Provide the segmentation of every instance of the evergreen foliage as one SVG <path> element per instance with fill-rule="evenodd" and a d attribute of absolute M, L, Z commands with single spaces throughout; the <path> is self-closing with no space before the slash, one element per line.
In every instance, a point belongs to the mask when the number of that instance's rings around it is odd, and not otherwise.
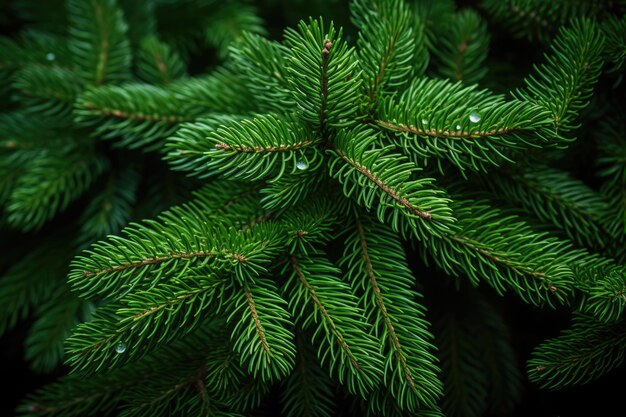
<path fill-rule="evenodd" d="M 284 30 L 282 38 L 266 26 L 264 8 L 247 1 L 183 0 L 55 0 L 42 5 L 30 0 L 18 0 L 10 9 L 21 30 L 0 40 L 0 235 L 19 242 L 0 263 L 0 335 L 32 318 L 24 354 L 34 371 L 49 372 L 66 364 L 69 374 L 27 396 L 17 410 L 22 416 L 240 416 L 263 412 L 291 416 L 369 415 L 376 416 L 474 416 L 512 413 L 521 400 L 523 378 L 507 323 L 492 298 L 515 297 L 530 306 L 571 312 L 573 326 L 535 348 L 527 364 L 528 378 L 545 388 L 563 388 L 597 379 L 622 363 L 626 340 L 623 312 L 626 307 L 626 148 L 621 90 L 626 32 L 621 2 L 517 1 L 482 0 L 481 10 L 457 9 L 453 1 L 351 0 L 349 15 L 337 15 L 331 2 L 314 2 L 324 17 L 303 19 Z M 542 50 L 544 59 L 512 83 L 497 74 L 503 57 L 490 56 L 493 22 L 505 22 L 514 37 L 524 37 Z M 585 176 L 571 168 L 579 146 L 598 175 Z M 450 296 L 437 298 L 431 288 L 443 280 Z"/>

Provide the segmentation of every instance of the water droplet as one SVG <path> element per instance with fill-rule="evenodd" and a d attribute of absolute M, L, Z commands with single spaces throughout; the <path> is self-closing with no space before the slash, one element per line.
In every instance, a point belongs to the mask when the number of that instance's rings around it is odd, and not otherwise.
<path fill-rule="evenodd" d="M 120 354 L 125 352 L 126 348 L 126 344 L 122 342 L 120 342 L 116 345 L 115 350 L 116 352 Z"/>
<path fill-rule="evenodd" d="M 428 123 L 428 119 L 424 118 L 421 120 L 422 124 L 423 125 L 427 125 Z"/>
<path fill-rule="evenodd" d="M 50 52 L 48 54 L 47 52 L 46 59 L 49 61 L 54 61 L 56 57 L 54 53 Z"/>
<path fill-rule="evenodd" d="M 456 130 L 459 131 L 462 129 L 461 125 L 459 124 L 456 125 Z"/>
<path fill-rule="evenodd" d="M 308 163 L 306 160 L 300 159 L 302 160 L 298 160 L 296 164 L 297 169 L 301 170 L 305 170 L 308 169 Z"/>
<path fill-rule="evenodd" d="M 475 112 L 470 113 L 470 114 L 469 118 L 472 123 L 476 123 L 480 121 L 481 119 L 481 118 L 480 114 L 474 111 Z"/>

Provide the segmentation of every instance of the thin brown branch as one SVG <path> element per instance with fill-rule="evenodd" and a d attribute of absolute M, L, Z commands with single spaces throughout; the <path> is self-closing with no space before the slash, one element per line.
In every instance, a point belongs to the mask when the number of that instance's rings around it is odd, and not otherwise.
<path fill-rule="evenodd" d="M 319 116 L 320 118 L 320 123 L 323 127 L 325 122 L 326 114 L 326 108 L 328 92 L 328 58 L 332 47 L 332 43 L 328 38 L 324 42 L 323 48 L 321 53 L 322 57 L 321 74 L 320 86 L 321 92 L 321 104 Z"/>
<path fill-rule="evenodd" d="M 268 363 L 271 359 L 270 352 L 270 348 L 267 342 L 262 324 L 259 318 L 255 303 L 250 291 L 247 287 L 243 288 L 245 294 L 248 305 L 254 321 L 256 331 L 260 339 L 263 349 L 267 355 Z"/>
<path fill-rule="evenodd" d="M 109 58 L 110 39 L 109 41 L 110 33 L 107 32 L 108 27 L 104 20 L 103 11 L 99 4 L 94 0 L 90 1 L 95 13 L 96 25 L 100 34 L 100 47 L 96 69 L 95 79 L 94 82 L 96 86 L 101 85 L 104 79 Z"/>
<path fill-rule="evenodd" d="M 451 137 L 452 138 L 478 138 L 498 136 L 508 134 L 520 129 L 514 127 L 508 128 L 493 129 L 488 131 L 475 131 L 471 132 L 450 130 L 423 129 L 412 125 L 407 125 L 400 123 L 394 123 L 382 120 L 376 120 L 375 123 L 382 127 L 389 129 L 389 130 L 417 135 L 441 138 Z"/>
<path fill-rule="evenodd" d="M 216 149 L 232 151 L 243 153 L 250 153 L 273 152 L 287 152 L 297 150 L 306 147 L 310 146 L 316 143 L 315 141 L 306 140 L 306 141 L 299 142 L 294 144 L 274 146 L 258 146 L 254 147 L 236 146 L 230 145 L 223 143 L 217 143 L 215 146 Z"/>
<path fill-rule="evenodd" d="M 171 81 L 171 77 L 168 68 L 166 64 L 161 56 L 157 54 L 157 55 L 154 56 L 155 63 L 159 72 L 162 76 L 163 82 L 168 85 Z"/>
<path fill-rule="evenodd" d="M 198 257 L 205 257 L 216 256 L 217 252 L 209 250 L 204 251 L 195 251 L 187 253 L 171 253 L 166 256 L 148 258 L 135 262 L 120 265 L 108 268 L 105 268 L 93 271 L 83 271 L 83 275 L 88 276 L 96 276 L 102 274 L 121 271 L 133 268 L 136 268 L 148 265 L 158 264 L 173 259 L 190 259 Z"/>
<path fill-rule="evenodd" d="M 194 120 L 193 118 L 183 116 L 155 114 L 133 113 L 121 110 L 104 107 L 99 107 L 95 104 L 90 102 L 86 102 L 82 104 L 86 109 L 98 111 L 104 116 L 130 120 L 156 122 L 162 122 L 174 124 Z"/>
<path fill-rule="evenodd" d="M 459 54 L 457 55 L 455 63 L 455 80 L 459 81 L 463 79 L 463 56 L 467 50 L 468 44 L 469 39 L 463 39 L 460 43 L 458 49 Z"/>
<path fill-rule="evenodd" d="M 375 103 L 376 95 L 376 91 L 378 88 L 384 77 L 388 63 L 391 58 L 391 55 L 395 46 L 395 39 L 393 35 L 389 39 L 389 44 L 382 62 L 381 63 L 378 73 L 370 90 L 370 101 Z"/>
<path fill-rule="evenodd" d="M 204 408 L 206 411 L 210 411 L 211 407 L 206 386 L 204 379 L 206 375 L 207 369 L 207 364 L 202 364 L 198 370 L 196 374 L 194 379 L 196 389 L 201 397 Z"/>

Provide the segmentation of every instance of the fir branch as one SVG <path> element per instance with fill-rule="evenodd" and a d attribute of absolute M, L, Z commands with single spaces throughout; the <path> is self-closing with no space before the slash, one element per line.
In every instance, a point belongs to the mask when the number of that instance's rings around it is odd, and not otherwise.
<path fill-rule="evenodd" d="M 289 90 L 288 75 L 285 58 L 289 50 L 283 45 L 277 42 L 269 40 L 257 35 L 249 33 L 243 33 L 240 40 L 236 44 L 231 46 L 229 53 L 234 66 L 239 74 L 242 74 L 246 86 L 253 94 L 260 111 L 264 111 L 280 113 L 286 110 L 292 111 L 296 106 Z"/>
<path fill-rule="evenodd" d="M 584 384 L 605 374 L 623 362 L 626 343 L 626 334 L 623 320 L 615 323 L 602 323 L 584 315 L 575 315 L 571 329 L 566 330 L 559 336 L 545 342 L 534 350 L 532 358 L 528 363 L 528 370 L 529 378 L 543 387 L 558 389 L 570 386 Z"/>
<path fill-rule="evenodd" d="M 125 21 L 128 27 L 128 38 L 135 53 L 138 53 L 137 49 L 139 48 L 142 40 L 155 34 L 157 30 L 157 24 L 155 16 L 156 4 L 152 2 L 139 2 L 132 0 L 118 0 L 119 6 L 123 13 Z"/>
<path fill-rule="evenodd" d="M 30 66 L 18 71 L 14 77 L 14 88 L 19 91 L 20 100 L 29 112 L 49 118 L 59 124 L 66 124 L 70 121 L 74 102 L 79 93 L 83 90 L 83 84 L 76 82 L 75 75 L 72 71 L 59 68 L 48 68 L 40 66 Z"/>
<path fill-rule="evenodd" d="M 259 265 L 251 265 L 265 251 L 273 251 L 274 245 L 279 241 L 271 228 L 259 232 L 258 241 L 253 235 L 253 230 L 243 235 L 239 229 L 260 212 L 255 204 L 254 192 L 232 183 L 226 188 L 221 184 L 206 187 L 195 195 L 194 201 L 163 213 L 157 221 L 148 222 L 144 225 L 132 225 L 123 230 L 128 238 L 112 237 L 107 241 L 96 244 L 86 253 L 90 257 L 82 256 L 74 260 L 68 280 L 76 290 L 80 291 L 82 297 L 117 297 L 135 286 L 149 287 L 166 278 L 171 279 L 184 276 L 188 272 L 186 268 L 178 269 L 179 265 L 210 264 L 233 271 L 243 281 L 252 270 L 258 270 Z M 241 256 L 250 258 L 250 271 L 245 261 L 240 263 Z M 132 251 L 132 255 L 127 253 L 128 248 Z"/>
<path fill-rule="evenodd" d="M 608 71 L 612 73 L 616 73 L 620 82 L 622 76 L 620 73 L 626 59 L 626 15 L 622 15 L 621 19 L 616 16 L 610 16 L 601 23 L 601 28 L 606 39 L 605 48 L 605 52 L 606 60 L 611 62 L 612 66 Z"/>
<path fill-rule="evenodd" d="M 448 201 L 443 192 L 433 187 L 433 179 L 427 178 L 411 179 L 412 174 L 418 171 L 415 165 L 409 162 L 403 157 L 391 152 L 391 147 L 380 148 L 376 146 L 377 137 L 371 129 L 360 128 L 353 130 L 345 129 L 339 132 L 330 151 L 335 156 L 330 164 L 331 176 L 338 179 L 343 185 L 343 192 L 349 197 L 353 197 L 368 210 L 374 207 L 381 222 L 389 222 L 394 230 L 400 231 L 399 218 L 406 219 L 407 229 L 417 237 L 422 238 L 429 234 L 438 235 L 450 229 L 454 220 L 448 207 Z"/>
<path fill-rule="evenodd" d="M 376 386 L 381 377 L 382 363 L 375 339 L 368 334 L 366 325 L 360 317 L 362 313 L 356 304 L 355 298 L 350 294 L 349 287 L 337 277 L 339 271 L 324 258 L 319 256 L 299 259 L 291 255 L 289 264 L 285 267 L 290 269 L 289 279 L 282 293 L 291 294 L 290 307 L 293 316 L 298 318 L 297 323 L 305 329 L 313 330 L 312 341 L 319 345 L 317 355 L 323 367 L 329 369 L 331 375 L 336 375 L 340 383 L 346 385 L 350 392 L 364 396 Z M 303 310 L 313 312 L 304 318 L 300 313 Z"/>
<path fill-rule="evenodd" d="M 617 240 L 615 247 L 626 240 L 626 148 L 622 140 L 622 118 L 614 114 L 606 115 L 596 134 L 596 141 L 599 149 L 598 164 L 600 168 L 598 174 L 605 180 L 600 191 L 608 200 L 609 213 L 600 219 L 605 226 Z"/>
<path fill-rule="evenodd" d="M 420 31 L 421 27 L 416 23 L 408 5 L 401 1 L 391 0 L 386 1 L 370 0 L 352 1 L 351 9 L 353 22 L 359 29 L 358 52 L 363 71 L 368 96 L 371 103 L 375 103 L 378 96 L 403 87 L 416 71 L 415 65 L 418 44 L 414 30 Z"/>
<path fill-rule="evenodd" d="M 308 161 L 301 160 L 301 167 L 303 162 L 307 164 L 306 169 L 292 174 L 283 174 L 279 179 L 269 182 L 265 188 L 260 191 L 263 196 L 261 202 L 264 208 L 269 210 L 274 209 L 286 209 L 294 206 L 300 201 L 306 200 L 309 195 L 315 194 L 329 185 L 325 170 L 321 167 L 313 172 L 308 172 Z"/>
<path fill-rule="evenodd" d="M 341 150 L 334 147 L 334 151 L 357 171 L 366 177 L 378 187 L 386 194 L 406 209 L 412 214 L 427 220 L 432 220 L 432 215 L 425 211 L 420 210 L 412 205 L 409 201 L 384 183 L 380 178 L 373 174 L 364 166 L 359 164 L 351 159 Z"/>
<path fill-rule="evenodd" d="M 442 362 L 442 371 L 444 383 L 444 398 L 442 406 L 446 416 L 457 417 L 478 417 L 487 411 L 488 380 L 480 354 L 479 339 L 474 335 L 472 326 L 462 316 L 458 316 L 454 313 L 448 313 L 435 323 L 436 342 L 439 349 Z"/>
<path fill-rule="evenodd" d="M 559 0 L 547 2 L 540 0 L 509 0 L 505 1 L 493 0 L 483 0 L 482 3 L 484 8 L 499 21 L 505 22 L 510 32 L 516 37 L 526 37 L 532 40 L 537 39 L 543 42 L 549 41 L 557 28 L 583 16 L 598 18 L 606 10 L 609 3 L 598 1 L 581 1 Z"/>
<path fill-rule="evenodd" d="M 487 25 L 475 11 L 466 9 L 455 14 L 446 22 L 447 31 L 443 31 L 442 36 L 435 39 L 435 44 L 433 48 L 433 53 L 436 59 L 433 67 L 436 74 L 443 78 L 448 78 L 455 81 L 463 80 L 469 84 L 478 82 L 488 73 L 485 63 L 488 53 L 490 38 L 487 32 Z"/>
<path fill-rule="evenodd" d="M 69 70 L 72 66 L 72 58 L 67 46 L 67 40 L 64 36 L 60 36 L 49 32 L 33 31 L 23 31 L 17 39 L 0 38 L 0 70 L 10 73 L 15 70 L 29 66 L 45 67 L 50 68 L 59 68 Z M 9 77 L 6 81 L 10 81 Z"/>
<path fill-rule="evenodd" d="M 268 114 L 249 119 L 236 120 L 228 117 L 215 117 L 182 126 L 176 135 L 168 140 L 167 148 L 170 150 L 168 158 L 176 169 L 189 171 L 202 178 L 217 174 L 232 178 L 249 180 L 268 179 L 275 181 L 285 174 L 294 173 L 301 169 L 297 165 L 306 160 L 306 169 L 315 170 L 321 162 L 322 155 L 314 146 L 321 141 L 308 132 L 306 126 L 292 116 L 285 117 L 272 114 Z"/>
<path fill-rule="evenodd" d="M 103 374 L 93 375 L 89 379 L 79 374 L 62 377 L 60 381 L 47 386 L 25 399 L 18 409 L 22 415 L 42 417 L 63 415 L 70 417 L 94 416 L 103 413 L 110 413 L 121 404 L 141 401 L 153 392 L 155 387 L 174 386 L 180 381 L 181 375 L 194 375 L 206 359 L 207 353 L 224 341 L 216 338 L 217 326 L 207 326 L 202 329 L 157 351 L 134 364 Z M 138 392 L 145 389 L 142 395 Z"/>
<path fill-rule="evenodd" d="M 513 410 L 521 403 L 523 387 L 523 378 L 516 352 L 513 345 L 511 331 L 504 318 L 482 295 L 475 291 L 470 294 L 472 299 L 471 306 L 472 319 L 476 325 L 473 329 L 472 337 L 476 338 L 480 344 L 478 351 L 481 355 L 488 373 L 489 383 L 488 402 L 490 412 L 505 413 Z"/>
<path fill-rule="evenodd" d="M 583 252 L 577 262 L 573 264 L 573 269 L 576 275 L 576 286 L 582 293 L 576 310 L 592 316 L 598 321 L 607 322 L 612 322 L 620 320 L 626 307 L 626 269 L 623 265 L 617 264 L 614 260 Z"/>
<path fill-rule="evenodd" d="M 579 112 L 586 107 L 602 68 L 602 55 L 604 44 L 604 37 L 595 24 L 589 19 L 574 20 L 571 26 L 562 28 L 551 46 L 551 53 L 546 55 L 546 63 L 535 68 L 535 74 L 526 77 L 526 89 L 517 90 L 514 94 L 517 98 L 538 104 L 550 112 L 554 130 L 557 134 L 566 133 L 576 128 L 575 120 Z"/>
<path fill-rule="evenodd" d="M 131 84 L 123 86 L 106 86 L 89 90 L 79 96 L 76 105 L 76 121 L 79 125 L 91 127 L 95 126 L 94 134 L 105 139 L 120 138 L 119 145 L 131 148 L 144 148 L 148 150 L 154 150 L 161 146 L 164 139 L 175 131 L 179 123 L 193 120 L 198 114 L 186 106 L 170 92 L 161 88 L 144 84 Z"/>
<path fill-rule="evenodd" d="M 423 78 L 415 80 L 397 100 L 392 97 L 382 101 L 377 111 L 375 124 L 392 133 L 391 140 L 415 160 L 427 162 L 431 158 L 444 158 L 462 170 L 485 171 L 491 165 L 499 165 L 505 162 L 512 162 L 510 151 L 561 144 L 564 140 L 552 131 L 549 112 L 534 104 L 517 100 L 505 102 L 503 97 L 484 90 L 478 90 L 476 86 L 465 87 L 460 83 Z"/>
<path fill-rule="evenodd" d="M 117 233 L 127 224 L 131 217 L 131 212 L 136 200 L 140 177 L 138 171 L 132 167 L 128 167 L 110 175 L 100 193 L 88 203 L 80 219 L 81 225 L 81 234 L 80 241 L 84 242 L 83 246 L 108 235 Z"/>
<path fill-rule="evenodd" d="M 257 105 L 246 85 L 244 76 L 234 71 L 232 64 L 218 68 L 206 75 L 179 79 L 170 84 L 168 90 L 196 116 L 214 114 L 247 114 L 257 110 Z"/>
<path fill-rule="evenodd" d="M 130 78 L 130 69 L 131 59 L 129 42 L 126 36 L 127 26 L 123 19 L 122 11 L 118 8 L 115 0 L 70 0 L 66 5 L 68 14 L 70 39 L 69 48 L 75 58 L 74 63 L 84 80 L 97 86 L 110 81 L 116 82 L 125 81 Z"/>
<path fill-rule="evenodd" d="M 552 223 L 556 228 L 562 229 L 569 238 L 581 246 L 587 246 L 593 249 L 598 249 L 605 246 L 610 237 L 601 222 L 609 209 L 607 202 L 597 193 L 580 181 L 571 177 L 568 173 L 542 165 L 531 164 L 520 169 L 509 172 L 501 171 L 499 175 L 491 177 L 486 181 L 493 191 L 511 203 L 520 205 L 544 221 Z"/>
<path fill-rule="evenodd" d="M 447 234 L 441 239 L 430 237 L 420 251 L 426 259 L 429 254 L 443 270 L 452 275 L 466 274 L 475 285 L 484 280 L 500 294 L 507 290 L 512 290 L 526 302 L 538 305 L 555 305 L 569 303 L 574 284 L 573 264 L 578 260 L 580 253 L 573 251 L 569 243 L 555 239 L 544 233 L 538 233 L 516 216 L 495 208 L 486 200 L 455 191 L 452 195 L 454 199 L 452 207 L 459 220 L 457 224 L 457 231 Z"/>
<path fill-rule="evenodd" d="M 294 335 L 288 328 L 293 326 L 289 314 L 286 310 L 288 304 L 277 294 L 277 290 L 272 281 L 264 278 L 258 278 L 253 286 L 245 286 L 241 288 L 235 288 L 232 295 L 225 303 L 229 323 L 235 322 L 231 337 L 234 351 L 239 353 L 242 366 L 247 365 L 248 373 L 266 383 L 288 375 L 293 368 L 295 359 L 295 347 L 293 341 Z"/>
<path fill-rule="evenodd" d="M 36 307 L 43 304 L 63 286 L 63 279 L 67 271 L 67 262 L 72 254 L 67 248 L 60 244 L 59 237 L 49 235 L 47 241 L 32 248 L 25 254 L 20 254 L 17 260 L 3 275 L 0 281 L 0 335 L 15 326 L 19 320 L 26 319 Z"/>
<path fill-rule="evenodd" d="M 143 81 L 150 84 L 155 84 L 168 85 L 174 80 L 183 77 L 186 73 L 186 66 L 183 60 L 166 44 L 160 41 L 154 36 L 148 36 L 141 41 L 136 60 L 137 76 Z"/>
<path fill-rule="evenodd" d="M 15 184 L 15 189 L 12 193 L 7 204 L 8 220 L 13 226 L 22 230 L 36 230 L 58 213 L 66 209 L 70 203 L 82 195 L 86 189 L 107 167 L 108 162 L 91 148 L 76 146 L 72 148 L 56 150 L 44 153 L 38 158 L 30 161 Z"/>
<path fill-rule="evenodd" d="M 131 361 L 136 361 L 159 347 L 179 338 L 196 329 L 215 308 L 216 299 L 220 298 L 226 284 L 224 280 L 199 271 L 191 270 L 186 279 L 164 284 L 148 290 L 135 292 L 96 310 L 91 321 L 78 325 L 66 342 L 67 363 L 76 371 L 91 373 L 122 366 Z M 156 328 L 163 328 L 162 332 L 155 334 Z"/>
<path fill-rule="evenodd" d="M 354 49 L 348 47 L 346 42 L 342 40 L 341 29 L 337 32 L 332 23 L 326 28 L 322 19 L 316 20 L 311 19 L 308 25 L 304 22 L 299 23 L 298 30 L 287 29 L 285 33 L 286 45 L 291 49 L 287 59 L 288 80 L 292 94 L 300 111 L 300 117 L 323 131 L 328 126 L 339 127 L 351 125 L 358 108 L 358 93 L 361 82 L 360 71 Z"/>
<path fill-rule="evenodd" d="M 295 368 L 288 378 L 284 380 L 281 402 L 283 412 L 289 417 L 329 417 L 333 416 L 334 392 L 331 381 L 320 366 L 311 345 L 305 342 L 302 335 L 296 335 L 297 357 Z"/>
<path fill-rule="evenodd" d="M 26 359 L 30 362 L 33 369 L 39 372 L 49 372 L 55 369 L 63 360 L 63 343 L 70 333 L 73 326 L 80 322 L 89 319 L 92 306 L 80 300 L 74 295 L 70 293 L 67 287 L 63 285 L 58 288 L 45 303 L 38 306 L 36 310 L 37 319 L 33 325 L 26 341 Z"/>
<path fill-rule="evenodd" d="M 139 417 L 247 415 L 256 412 L 268 396 L 282 396 L 285 415 L 329 415 L 340 411 L 331 396 L 346 393 L 351 412 L 374 416 L 441 416 L 439 396 L 446 414 L 467 416 L 510 412 L 519 399 L 519 375 L 503 318 L 472 289 L 462 293 L 453 314 L 447 310 L 435 328 L 441 349 L 442 386 L 426 313 L 400 237 L 446 275 L 467 277 L 471 285 L 489 284 L 499 296 L 510 290 L 532 306 L 569 306 L 576 312 L 574 327 L 538 349 L 529 371 L 548 386 L 559 387 L 592 379 L 623 362 L 622 317 L 626 306 L 625 223 L 621 218 L 624 178 L 620 122 L 600 131 L 602 196 L 559 171 L 534 162 L 497 172 L 492 168 L 543 155 L 555 159 L 570 140 L 578 113 L 588 104 L 605 56 L 619 68 L 621 33 L 608 33 L 608 50 L 593 18 L 608 13 L 605 5 L 527 0 L 501 2 L 516 35 L 546 36 L 566 20 L 574 23 L 560 32 L 547 59 L 510 98 L 474 86 L 422 77 L 431 53 L 435 58 L 428 73 L 471 83 L 484 77 L 489 38 L 483 21 L 472 11 L 455 12 L 452 0 L 422 0 L 409 7 L 400 0 L 352 0 L 352 18 L 359 30 L 354 49 L 338 27 L 313 18 L 286 32 L 283 43 L 245 32 L 265 33 L 255 9 L 245 2 L 221 3 L 211 0 L 136 2 L 128 0 L 68 0 L 64 13 L 54 14 L 60 0 L 35 8 L 33 0 L 22 0 L 13 13 L 20 33 L 0 42 L 0 97 L 5 98 L 0 128 L 0 228 L 36 229 L 83 195 L 84 208 L 74 206 L 66 218 L 76 220 L 81 236 L 61 227 L 62 238 L 33 234 L 53 246 L 24 255 L 12 248 L 0 262 L 7 274 L 0 282 L 0 331 L 36 312 L 27 348 L 35 366 L 52 368 L 61 357 L 60 344 L 69 324 L 86 319 L 92 304 L 76 300 L 62 284 L 72 246 L 116 231 L 130 219 L 158 216 L 96 243 L 71 263 L 70 288 L 99 305 L 92 320 L 79 324 L 67 341 L 67 364 L 83 375 L 71 376 L 27 399 L 18 412 L 34 417 L 112 414 Z M 116 150 L 93 139 L 115 139 L 114 145 L 159 153 L 139 156 L 143 178 L 137 177 L 132 152 Z M 619 109 L 620 100 L 605 87 L 592 115 L 605 120 L 606 105 Z M 496 56 L 489 82 L 505 92 L 514 76 L 501 77 Z M 206 48 L 229 60 L 206 75 L 195 75 L 214 63 Z M 189 190 L 207 177 L 215 177 L 187 203 L 167 209 L 189 197 Z M 185 181 L 158 161 L 164 150 L 171 167 L 198 178 Z M 470 173 L 490 172 L 492 178 L 468 181 Z M 611 19 L 602 30 L 619 32 L 619 21 Z M 111 174 L 99 181 L 94 180 L 106 167 L 111 158 Z M 574 247 L 588 244 L 604 256 Z M 472 191 L 485 183 L 493 194 Z M 130 83 L 132 72 L 144 83 Z M 185 76 L 187 61 L 194 76 Z"/>
<path fill-rule="evenodd" d="M 255 6 L 242 2 L 217 4 L 204 30 L 204 37 L 208 43 L 217 49 L 218 53 L 221 57 L 226 58 L 230 49 L 228 48 L 246 34 L 250 34 L 265 35 L 267 32 Z"/>
<path fill-rule="evenodd" d="M 427 330 L 423 307 L 415 301 L 422 296 L 414 290 L 414 279 L 408 267 L 401 245 L 394 233 L 387 227 L 357 218 L 354 230 L 347 238 L 342 261 L 354 288 L 361 291 L 360 304 L 365 306 L 366 314 L 369 322 L 374 323 L 373 333 L 380 339 L 381 351 L 385 357 L 386 368 L 391 373 L 385 387 L 395 399 L 400 409 L 414 411 L 419 409 L 436 407 L 437 400 L 442 394 L 441 384 L 437 377 L 439 370 L 434 364 L 432 336 Z M 375 409 L 381 406 L 370 402 L 370 407 Z"/>
<path fill-rule="evenodd" d="M 296 254 L 307 255 L 310 253 L 316 253 L 318 246 L 328 243 L 332 238 L 332 232 L 337 225 L 343 214 L 337 204 L 337 197 L 331 199 L 320 199 L 314 202 L 305 202 L 294 207 L 281 215 L 281 219 L 282 227 L 287 236 L 287 245 L 290 254 Z"/>

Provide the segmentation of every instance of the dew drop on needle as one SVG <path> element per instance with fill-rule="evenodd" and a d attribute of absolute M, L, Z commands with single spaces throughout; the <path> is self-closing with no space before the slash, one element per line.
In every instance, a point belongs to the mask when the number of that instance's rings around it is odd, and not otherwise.
<path fill-rule="evenodd" d="M 126 344 L 122 342 L 119 342 L 115 347 L 115 351 L 120 354 L 125 352 L 126 348 Z"/>
<path fill-rule="evenodd" d="M 302 170 L 306 170 L 308 167 L 309 166 L 307 161 L 300 159 L 302 160 L 298 160 L 296 164 L 297 169 Z"/>

